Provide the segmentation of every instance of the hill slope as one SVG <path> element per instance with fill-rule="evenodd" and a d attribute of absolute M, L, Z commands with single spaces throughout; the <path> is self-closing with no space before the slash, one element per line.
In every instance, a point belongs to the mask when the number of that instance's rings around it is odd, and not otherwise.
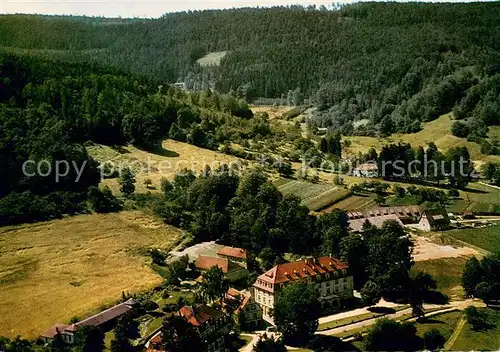
<path fill-rule="evenodd" d="M 224 92 L 232 90 L 247 98 L 265 97 L 298 103 L 309 97 L 320 108 L 313 121 L 316 125 L 334 126 L 347 134 L 355 133 L 362 134 L 417 131 L 420 121 L 428 121 L 450 111 L 475 86 L 476 94 L 460 107 L 460 119 L 480 115 L 488 125 L 498 124 L 500 109 L 497 105 L 482 114 L 483 97 L 488 95 L 488 80 L 500 71 L 500 3 L 490 2 L 463 4 L 389 3 L 362 3 L 343 7 L 336 11 L 302 7 L 208 11 L 168 14 L 159 19 L 138 21 L 109 21 L 76 17 L 0 16 L 0 45 L 6 50 L 23 50 L 28 53 L 75 61 L 92 61 L 168 81 L 184 80 L 188 87 L 207 88 L 215 83 L 218 90 Z M 198 60 L 207 54 L 224 51 L 228 53 L 220 62 L 220 66 L 199 64 Z M 369 120 L 369 125 L 354 129 L 352 121 Z M 498 92 L 490 94 L 490 103 Z"/>

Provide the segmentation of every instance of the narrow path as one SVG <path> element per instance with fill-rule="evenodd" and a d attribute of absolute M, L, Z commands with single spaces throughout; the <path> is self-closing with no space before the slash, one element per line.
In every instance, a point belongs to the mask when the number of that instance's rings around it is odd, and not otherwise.
<path fill-rule="evenodd" d="M 498 186 L 493 185 L 483 182 L 478 182 L 478 183 L 492 188 L 499 189 L 500 191 L 500 187 Z"/>
<path fill-rule="evenodd" d="M 462 330 L 465 325 L 466 320 L 465 319 L 463 315 L 462 316 L 453 333 L 445 344 L 444 349 L 446 351 L 450 350 L 455 343 Z"/>

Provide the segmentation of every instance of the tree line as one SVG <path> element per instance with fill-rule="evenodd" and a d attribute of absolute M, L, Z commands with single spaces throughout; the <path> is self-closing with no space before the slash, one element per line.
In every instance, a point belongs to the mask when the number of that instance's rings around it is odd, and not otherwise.
<path fill-rule="evenodd" d="M 171 82 L 182 80 L 191 88 L 198 90 L 214 87 L 222 93 L 232 92 L 239 97 L 249 100 L 262 97 L 280 104 L 312 103 L 319 108 L 311 122 L 316 126 L 330 126 L 345 134 L 385 135 L 392 132 L 415 132 L 421 124 L 453 109 L 458 118 L 465 121 L 476 136 L 483 136 L 488 125 L 498 124 L 497 88 L 493 88 L 500 72 L 498 38 L 498 3 L 467 4 L 361 3 L 328 10 L 324 7 L 277 7 L 262 9 L 242 9 L 199 11 L 167 14 L 158 19 L 146 20 L 116 20 L 110 23 L 98 18 L 31 16 L 12 15 L 0 17 L 1 46 L 22 48 L 28 53 L 65 61 L 97 63 Z M 227 51 L 219 66 L 201 67 L 196 61 L 209 52 Z"/>

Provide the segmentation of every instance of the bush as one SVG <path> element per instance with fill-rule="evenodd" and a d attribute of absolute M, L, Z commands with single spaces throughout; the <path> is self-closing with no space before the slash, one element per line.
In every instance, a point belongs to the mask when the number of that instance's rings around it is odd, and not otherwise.
<path fill-rule="evenodd" d="M 451 129 L 452 134 L 457 137 L 461 138 L 465 138 L 469 135 L 470 131 L 469 127 L 465 123 L 457 121 L 458 122 L 454 122 Z"/>
<path fill-rule="evenodd" d="M 472 330 L 477 331 L 484 330 L 488 325 L 485 314 L 480 311 L 475 307 L 471 306 L 465 309 L 465 311 L 467 321 L 471 327 Z"/>
<path fill-rule="evenodd" d="M 445 343 L 445 339 L 443 335 L 436 329 L 431 329 L 433 330 L 426 331 L 423 337 L 424 341 L 424 347 L 429 350 L 433 351 L 441 349 L 444 345 Z"/>

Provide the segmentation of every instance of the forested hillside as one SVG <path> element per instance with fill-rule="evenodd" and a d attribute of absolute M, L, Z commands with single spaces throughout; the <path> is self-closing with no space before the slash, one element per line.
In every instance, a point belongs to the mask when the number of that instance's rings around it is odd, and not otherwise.
<path fill-rule="evenodd" d="M 0 44 L 6 50 L 25 50 L 29 53 L 74 61 L 91 61 L 171 82 L 182 80 L 191 88 L 207 88 L 213 84 L 222 93 L 233 91 L 250 100 L 260 97 L 277 98 L 282 102 L 298 103 L 311 102 L 319 108 L 312 122 L 316 125 L 332 126 L 347 134 L 387 134 L 394 131 L 409 132 L 418 130 L 421 122 L 431 120 L 455 108 L 460 118 L 473 118 L 461 132 L 473 138 L 484 138 L 487 125 L 498 124 L 500 109 L 498 104 L 500 60 L 500 3 L 463 4 L 389 3 L 365 3 L 346 6 L 335 11 L 324 8 L 283 8 L 223 10 L 168 14 L 153 20 L 120 20 L 74 17 L 0 16 Z M 202 67 L 195 62 L 209 52 L 228 51 L 219 67 Z"/>
<path fill-rule="evenodd" d="M 258 118 L 251 119 L 252 113 L 243 102 L 230 95 L 206 94 L 187 94 L 164 85 L 158 86 L 148 78 L 88 64 L 55 62 L 28 56 L 0 55 L 0 168 L 3 172 L 0 176 L 0 225 L 46 219 L 89 210 L 109 210 L 117 208 L 110 192 L 99 193 L 96 187 L 100 180 L 97 162 L 89 156 L 83 144 L 90 141 L 112 145 L 131 143 L 149 150 L 156 150 L 162 140 L 168 137 L 210 149 L 218 148 L 219 144 L 237 135 L 248 138 L 258 134 L 265 135 L 266 122 Z"/>

